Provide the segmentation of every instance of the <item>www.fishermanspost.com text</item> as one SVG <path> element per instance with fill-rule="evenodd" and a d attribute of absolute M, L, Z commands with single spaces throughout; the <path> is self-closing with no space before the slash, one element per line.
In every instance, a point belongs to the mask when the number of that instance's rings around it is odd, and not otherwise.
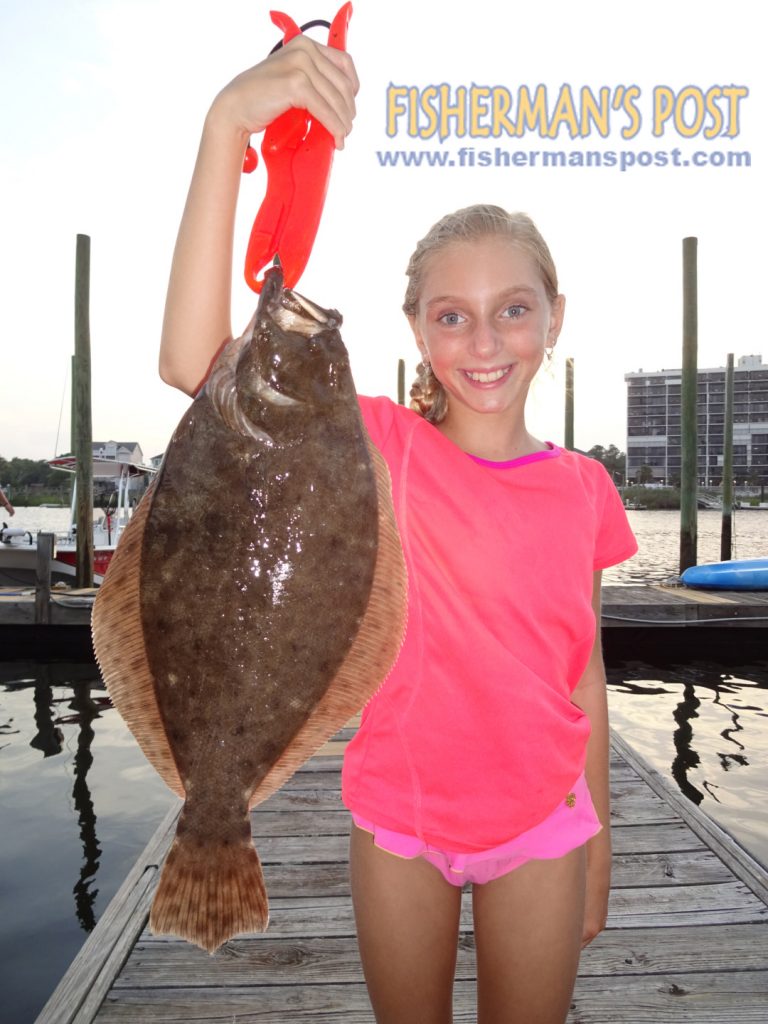
<path fill-rule="evenodd" d="M 376 160 L 381 167 L 418 168 L 540 168 L 544 169 L 589 168 L 616 170 L 626 172 L 633 169 L 653 168 L 751 168 L 751 155 L 750 151 L 683 149 L 679 147 L 653 150 L 618 149 L 601 150 L 581 148 L 551 150 L 547 149 L 507 149 L 503 147 L 483 148 L 472 146 L 434 149 L 397 149 L 376 151 Z"/>

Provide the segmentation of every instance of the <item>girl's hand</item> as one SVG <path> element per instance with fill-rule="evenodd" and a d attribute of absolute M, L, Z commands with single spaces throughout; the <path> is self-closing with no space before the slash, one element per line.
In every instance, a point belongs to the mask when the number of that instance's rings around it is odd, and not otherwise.
<path fill-rule="evenodd" d="M 239 75 L 220 92 L 212 104 L 207 121 L 226 126 L 245 137 L 262 131 L 279 116 L 290 108 L 306 109 L 325 126 L 333 137 L 337 148 L 343 148 L 346 136 L 351 131 L 355 110 L 355 98 L 359 84 L 353 61 L 347 52 L 320 44 L 302 34 L 252 68 Z"/>
<path fill-rule="evenodd" d="M 610 857 L 610 847 L 606 850 L 599 847 L 590 849 L 590 843 L 594 843 L 603 834 L 601 833 L 587 844 L 587 863 L 585 905 L 582 941 L 582 948 L 588 945 L 606 926 L 610 887 L 611 864 Z"/>
<path fill-rule="evenodd" d="M 206 117 L 201 143 L 173 257 L 163 324 L 159 366 L 164 381 L 193 396 L 209 371 L 216 354 L 232 335 L 230 311 L 235 213 L 245 151 L 250 135 L 260 132 L 289 108 L 306 109 L 328 129 L 340 149 L 352 125 L 358 81 L 352 60 L 346 52 L 325 46 L 301 34 L 256 66 L 234 78 L 216 97 Z"/>

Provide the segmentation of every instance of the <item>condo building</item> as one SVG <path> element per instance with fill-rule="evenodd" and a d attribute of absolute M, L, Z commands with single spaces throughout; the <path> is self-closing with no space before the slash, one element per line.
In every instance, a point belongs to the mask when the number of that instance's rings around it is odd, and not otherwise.
<path fill-rule="evenodd" d="M 642 370 L 625 374 L 628 389 L 627 404 L 627 480 L 679 485 L 681 470 L 681 369 L 646 372 Z M 734 479 L 737 485 L 768 485 L 768 365 L 764 365 L 760 354 L 739 357 L 734 369 L 733 445 Z M 698 369 L 697 402 L 698 437 L 698 473 L 700 485 L 715 487 L 721 485 L 724 446 L 725 396 L 726 368 Z"/>

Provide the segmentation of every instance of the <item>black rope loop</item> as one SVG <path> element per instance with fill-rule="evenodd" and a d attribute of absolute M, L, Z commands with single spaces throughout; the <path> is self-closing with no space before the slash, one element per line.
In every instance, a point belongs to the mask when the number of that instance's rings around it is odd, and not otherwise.
<path fill-rule="evenodd" d="M 331 25 L 327 20 L 321 19 L 314 19 L 300 26 L 300 29 L 302 34 L 309 29 L 316 27 L 324 27 L 330 29 Z M 281 48 L 284 44 L 281 39 L 270 51 L 270 55 L 274 53 Z"/>

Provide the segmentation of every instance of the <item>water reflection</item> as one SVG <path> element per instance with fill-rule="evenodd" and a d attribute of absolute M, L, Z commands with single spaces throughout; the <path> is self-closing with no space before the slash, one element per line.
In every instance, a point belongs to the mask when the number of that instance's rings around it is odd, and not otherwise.
<path fill-rule="evenodd" d="M 9 737 L 19 734 L 19 730 L 14 727 L 14 721 L 12 717 L 6 722 L 0 723 L 0 737 Z M 10 740 L 9 742 L 0 744 L 0 750 L 1 750 L 10 745 Z"/>
<path fill-rule="evenodd" d="M 0 662 L 0 900 L 0 981 L 2 1021 L 33 1021 L 125 878 L 135 860 L 175 799 L 145 758 L 116 710 L 111 705 L 94 664 L 18 662 Z"/>
<path fill-rule="evenodd" d="M 34 716 L 37 732 L 30 742 L 31 747 L 42 752 L 44 757 L 54 756 L 61 753 L 63 745 L 63 732 L 56 724 L 53 717 L 53 706 L 54 702 L 53 691 L 50 685 L 39 685 L 34 688 Z"/>
<path fill-rule="evenodd" d="M 744 826 L 749 846 L 756 835 L 755 855 L 765 860 L 768 844 L 763 811 L 768 750 L 768 736 L 761 720 L 768 717 L 768 668 L 765 664 L 723 665 L 693 659 L 677 664 L 619 660 L 607 666 L 612 723 L 624 737 L 672 780 L 683 794 L 696 805 L 707 804 L 705 809 L 732 833 Z M 723 773 L 732 777 L 726 782 Z"/>
<path fill-rule="evenodd" d="M 93 761 L 91 746 L 94 736 L 94 731 L 91 724 L 94 718 L 99 717 L 99 704 L 90 697 L 90 687 L 82 685 L 75 688 L 74 695 L 69 707 L 76 712 L 75 720 L 79 725 L 77 751 L 74 757 L 74 781 L 72 793 L 75 809 L 77 813 L 84 858 L 79 878 L 73 890 L 78 921 L 85 931 L 91 931 L 95 926 L 94 904 L 99 890 L 91 887 L 98 869 L 101 852 L 96 833 L 96 816 L 93 802 L 86 778 Z"/>
<path fill-rule="evenodd" d="M 29 741 L 29 747 L 41 753 L 44 759 L 64 753 L 64 733 L 62 726 L 77 727 L 76 750 L 72 759 L 73 779 L 71 794 L 82 847 L 82 863 L 78 877 L 72 889 L 75 900 L 75 914 L 81 928 L 89 933 L 96 925 L 94 906 L 99 891 L 94 884 L 100 861 L 101 851 L 97 834 L 97 817 L 87 778 L 93 759 L 91 748 L 95 733 L 91 722 L 100 717 L 101 711 L 112 706 L 100 680 L 93 683 L 83 682 L 71 683 L 71 692 L 60 698 L 55 697 L 52 683 L 53 665 L 39 665 L 37 683 L 24 678 L 6 682 L 5 692 L 32 691 L 35 733 Z M 19 736 L 24 730 L 24 723 L 19 723 L 20 727 L 12 731 Z M 97 687 L 102 693 L 94 698 L 90 692 Z M 60 714 L 61 705 L 66 705 L 66 713 Z"/>
<path fill-rule="evenodd" d="M 701 803 L 704 794 L 688 781 L 687 775 L 690 770 L 699 766 L 701 762 L 699 755 L 692 747 L 693 731 L 692 721 L 698 717 L 697 710 L 702 702 L 696 697 L 694 685 L 689 682 L 684 685 L 683 699 L 676 707 L 672 717 L 679 724 L 673 735 L 674 748 L 677 753 L 671 764 L 671 774 L 683 793 L 696 804 Z"/>
<path fill-rule="evenodd" d="M 735 738 L 735 734 L 744 731 L 744 727 L 741 723 L 739 713 L 722 699 L 722 695 L 736 692 L 724 684 L 713 702 L 722 705 L 729 713 L 733 728 L 726 728 L 721 731 L 723 738 L 734 745 L 740 751 L 746 751 L 745 746 Z M 746 766 L 750 763 L 743 753 L 720 753 L 721 768 L 726 771 L 733 766 Z M 749 707 L 745 710 L 758 710 Z"/>

